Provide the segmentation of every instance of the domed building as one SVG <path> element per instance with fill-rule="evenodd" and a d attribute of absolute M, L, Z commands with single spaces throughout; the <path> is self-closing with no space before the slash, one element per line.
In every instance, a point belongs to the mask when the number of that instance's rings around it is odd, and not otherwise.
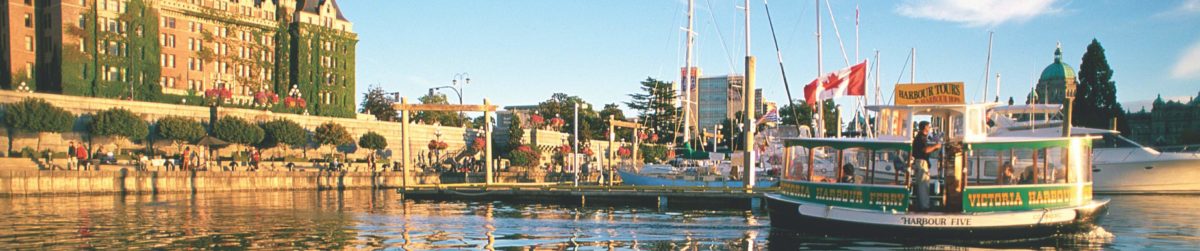
<path fill-rule="evenodd" d="M 1063 104 L 1065 99 L 1065 88 L 1069 85 L 1074 86 L 1076 79 L 1076 75 L 1075 71 L 1070 65 L 1063 62 L 1062 55 L 1061 44 L 1059 44 L 1055 51 L 1055 60 L 1043 70 L 1035 88 L 1030 94 L 1027 100 L 1041 104 Z"/>

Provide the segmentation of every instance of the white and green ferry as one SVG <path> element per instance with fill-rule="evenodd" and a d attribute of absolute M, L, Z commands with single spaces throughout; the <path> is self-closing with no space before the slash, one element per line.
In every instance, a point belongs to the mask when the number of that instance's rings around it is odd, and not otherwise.
<path fill-rule="evenodd" d="M 868 108 L 877 112 L 877 134 L 868 138 L 792 138 L 784 140 L 786 158 L 779 191 L 767 195 L 772 226 L 800 231 L 832 234 L 969 239 L 1013 239 L 1036 238 L 1090 230 L 1106 211 L 1107 201 L 1092 198 L 1091 139 L 1083 136 L 1061 137 L 989 137 L 986 113 L 994 104 L 953 104 L 939 105 L 874 106 Z M 930 160 L 931 185 L 930 208 L 918 209 L 911 169 L 910 153 L 915 130 L 913 120 L 928 119 L 944 146 L 933 154 Z"/>

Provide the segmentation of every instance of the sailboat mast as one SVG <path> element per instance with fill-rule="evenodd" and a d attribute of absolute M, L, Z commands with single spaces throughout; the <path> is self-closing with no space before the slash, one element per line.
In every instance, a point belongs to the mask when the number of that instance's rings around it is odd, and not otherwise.
<path fill-rule="evenodd" d="M 745 0 L 745 50 L 746 55 L 745 60 L 745 83 L 743 84 L 744 90 L 744 105 L 743 120 L 746 125 L 744 139 L 745 152 L 743 160 L 743 180 L 746 188 L 754 188 L 756 179 L 754 170 L 755 158 L 755 139 L 754 137 L 757 124 L 755 118 L 755 102 L 756 98 L 755 87 L 755 59 L 750 52 L 750 9 L 749 0 Z"/>
<path fill-rule="evenodd" d="M 916 83 L 915 82 L 915 72 L 917 59 L 916 56 L 916 50 L 914 46 L 912 49 L 911 47 L 911 62 L 912 66 L 910 70 L 910 84 Z"/>
<path fill-rule="evenodd" d="M 983 89 L 983 96 L 981 96 L 981 103 L 986 103 L 986 98 L 988 95 L 988 77 L 990 74 L 990 64 L 992 51 L 993 39 L 994 32 L 989 32 L 989 38 L 985 70 Z"/>
<path fill-rule="evenodd" d="M 694 41 L 693 21 L 694 11 L 694 0 L 688 0 L 688 12 L 687 16 L 688 20 L 685 62 L 684 74 L 682 88 L 682 93 L 683 100 L 681 104 L 683 107 L 683 140 L 685 143 L 690 142 L 691 113 L 692 101 L 691 92 L 693 80 L 692 61 Z"/>
<path fill-rule="evenodd" d="M 816 8 L 815 7 L 816 21 L 816 27 L 817 63 L 817 77 L 818 85 L 822 84 L 820 80 L 823 74 L 822 57 L 821 20 L 821 7 L 820 0 L 815 0 Z M 823 100 L 817 100 L 817 111 L 815 112 L 817 120 L 817 124 L 815 127 L 816 137 L 823 137 L 824 133 L 824 123 Z M 819 94 L 815 96 L 819 96 Z"/>

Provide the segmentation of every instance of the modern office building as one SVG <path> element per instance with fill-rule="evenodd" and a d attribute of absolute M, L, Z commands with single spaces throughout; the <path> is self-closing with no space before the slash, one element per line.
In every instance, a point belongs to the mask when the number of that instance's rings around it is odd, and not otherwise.
<path fill-rule="evenodd" d="M 737 75 L 725 75 L 699 78 L 698 85 L 698 126 L 704 130 L 712 130 L 713 126 L 721 123 L 726 119 L 733 119 L 740 112 L 744 110 L 744 100 L 743 89 L 744 77 Z M 761 115 L 763 109 L 761 95 L 762 89 L 755 89 L 757 97 L 755 100 L 756 113 Z"/>

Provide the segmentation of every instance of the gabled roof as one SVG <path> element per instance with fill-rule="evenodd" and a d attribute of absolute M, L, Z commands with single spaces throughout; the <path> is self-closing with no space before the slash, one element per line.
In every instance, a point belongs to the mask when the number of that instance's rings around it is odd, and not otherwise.
<path fill-rule="evenodd" d="M 344 16 L 339 7 L 336 0 L 299 0 L 302 5 L 297 7 L 302 11 L 316 14 L 320 14 L 320 7 L 324 4 L 329 3 L 336 13 L 336 17 L 340 20 L 344 21 L 348 21 Z"/>

